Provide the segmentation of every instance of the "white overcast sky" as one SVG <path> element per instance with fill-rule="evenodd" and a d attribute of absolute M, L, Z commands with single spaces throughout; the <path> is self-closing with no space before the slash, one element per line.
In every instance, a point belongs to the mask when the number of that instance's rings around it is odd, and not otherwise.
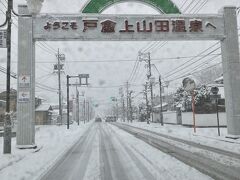
<path fill-rule="evenodd" d="M 60 48 L 60 52 L 66 54 L 65 72 L 62 76 L 62 84 L 65 97 L 66 95 L 66 81 L 65 74 L 74 75 L 84 73 L 90 74 L 90 82 L 92 86 L 116 86 L 124 84 L 128 80 L 134 65 L 134 61 L 128 62 L 116 62 L 105 63 L 101 62 L 87 63 L 87 61 L 92 60 L 135 60 L 139 50 L 145 49 L 153 42 L 82 42 L 78 41 L 74 42 L 64 41 L 66 42 L 46 42 L 46 44 L 54 49 Z M 172 41 L 161 47 L 159 42 L 159 47 L 152 50 L 151 55 L 152 59 L 157 59 L 182 56 L 193 56 L 215 43 L 207 41 L 191 42 L 174 42 Z M 40 63 L 48 61 L 51 62 L 57 61 L 53 53 L 47 53 L 36 45 L 36 81 L 50 87 L 57 89 L 57 76 L 53 73 L 53 63 Z M 79 13 L 83 6 L 88 0 L 70 0 L 66 1 L 60 0 L 45 0 L 41 13 Z M 115 5 L 108 8 L 102 13 L 111 14 L 159 14 L 156 10 L 144 4 L 135 2 L 128 2 Z M 92 97 L 98 102 L 109 103 L 112 96 L 118 96 L 118 88 L 109 88 L 107 89 L 95 88 L 84 89 L 87 96 Z M 240 7 L 240 0 L 208 0 L 208 2 L 198 13 L 210 14 L 218 12 L 222 7 L 232 5 Z M 163 76 L 171 70 L 183 63 L 187 59 L 183 60 L 153 61 Z M 17 72 L 17 28 L 13 24 L 12 66 L 12 71 Z M 42 90 L 36 87 L 36 95 L 43 97 L 51 103 L 58 103 L 58 93 L 52 92 Z M 140 85 L 144 83 L 146 71 L 143 62 L 140 63 L 137 75 L 130 84 Z M 188 6 L 193 0 L 188 0 L 180 10 L 186 10 L 186 14 L 197 4 L 206 0 L 196 0 L 188 9 Z M 6 49 L 0 49 L 0 66 L 6 67 Z M 0 22 L 3 22 L 4 18 L 2 11 L 6 11 L 3 4 L 7 4 L 5 0 L 0 0 Z M 0 91 L 5 90 L 5 75 L 0 72 Z M 171 90 L 179 86 L 179 81 L 169 83 Z M 172 0 L 178 7 L 182 6 L 185 0 Z M 17 9 L 17 5 L 26 1 L 24 0 L 14 0 L 15 11 Z M 132 87 L 136 94 L 144 88 L 139 86 L 137 87 Z M 12 87 L 16 89 L 16 80 L 12 80 Z M 218 58 L 213 64 L 222 60 Z M 13 23 L 17 25 L 16 18 Z M 176 77 L 182 75 L 176 73 Z M 71 95 L 75 91 L 71 89 Z M 80 61 L 74 63 L 69 61 Z M 156 70 L 153 74 L 157 76 Z M 78 89 L 82 91 L 83 87 Z"/>

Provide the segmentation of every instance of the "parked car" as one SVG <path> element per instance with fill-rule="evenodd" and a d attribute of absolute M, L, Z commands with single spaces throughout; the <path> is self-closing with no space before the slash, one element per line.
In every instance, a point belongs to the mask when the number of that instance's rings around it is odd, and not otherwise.
<path fill-rule="evenodd" d="M 102 122 L 102 119 L 100 117 L 96 117 L 95 120 L 95 122 Z"/>
<path fill-rule="evenodd" d="M 116 116 L 106 116 L 106 120 L 104 121 L 109 122 L 116 122 L 117 119 Z"/>

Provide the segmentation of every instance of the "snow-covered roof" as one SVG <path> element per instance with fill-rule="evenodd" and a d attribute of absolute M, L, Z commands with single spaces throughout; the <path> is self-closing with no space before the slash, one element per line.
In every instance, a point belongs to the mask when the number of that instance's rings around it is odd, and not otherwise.
<path fill-rule="evenodd" d="M 220 77 L 214 80 L 214 82 L 219 83 L 223 83 L 223 76 Z"/>
<path fill-rule="evenodd" d="M 223 84 L 213 83 L 211 84 L 207 84 L 207 87 L 224 87 L 224 85 Z"/>
<path fill-rule="evenodd" d="M 40 96 L 39 96 L 34 97 L 41 100 L 45 100 L 46 99 Z"/>
<path fill-rule="evenodd" d="M 162 108 L 163 106 L 167 106 L 169 104 L 165 102 L 163 102 L 162 104 Z M 159 105 L 152 107 L 155 108 L 160 108 L 161 107 L 160 103 Z"/>
<path fill-rule="evenodd" d="M 50 104 L 41 104 L 40 106 L 36 108 L 36 111 L 45 111 L 52 110 L 52 108 Z"/>

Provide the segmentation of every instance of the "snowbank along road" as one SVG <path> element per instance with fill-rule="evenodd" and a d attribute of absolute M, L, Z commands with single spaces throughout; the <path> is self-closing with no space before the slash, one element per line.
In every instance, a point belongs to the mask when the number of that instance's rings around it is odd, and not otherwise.
<path fill-rule="evenodd" d="M 240 154 L 235 153 L 212 147 L 196 143 L 196 142 L 189 141 L 159 133 L 153 132 L 145 129 L 139 128 L 124 124 L 114 123 L 114 125 L 122 129 L 138 138 L 164 152 L 189 165 L 210 176 L 215 179 L 226 180 L 240 180 Z"/>

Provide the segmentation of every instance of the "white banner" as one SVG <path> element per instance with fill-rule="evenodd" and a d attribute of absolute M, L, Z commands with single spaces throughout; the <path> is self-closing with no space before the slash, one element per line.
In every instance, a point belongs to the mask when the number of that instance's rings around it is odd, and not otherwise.
<path fill-rule="evenodd" d="M 217 15 L 154 15 L 110 15 L 63 15 L 40 15 L 33 18 L 33 34 L 35 39 L 42 40 L 70 40 L 105 41 L 148 41 L 171 40 L 216 40 L 223 39 L 224 35 L 224 27 L 223 16 Z"/>

